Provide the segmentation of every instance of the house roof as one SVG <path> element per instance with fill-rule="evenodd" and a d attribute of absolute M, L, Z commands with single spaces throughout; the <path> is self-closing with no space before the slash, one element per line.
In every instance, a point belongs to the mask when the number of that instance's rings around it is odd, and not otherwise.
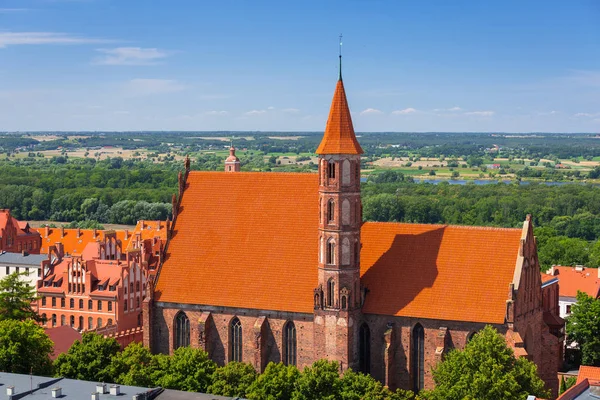
<path fill-rule="evenodd" d="M 587 379 L 594 380 L 600 380 L 600 367 L 588 366 L 580 366 L 580 367 L 577 378 L 577 383 L 581 382 L 582 381 L 587 378 Z"/>
<path fill-rule="evenodd" d="M 134 249 L 135 242 L 130 238 L 140 232 L 142 241 L 152 239 L 156 237 L 166 241 L 167 237 L 167 221 L 142 220 L 137 222 L 135 229 L 130 233 L 130 237 L 128 242 L 127 251 L 135 250 Z"/>
<path fill-rule="evenodd" d="M 316 151 L 317 154 L 362 154 L 363 150 L 357 140 L 355 134 L 344 88 L 343 81 L 339 79 L 336 86 L 324 135 L 320 144 Z"/>
<path fill-rule="evenodd" d="M 58 326 L 59 327 L 45 328 L 44 330 L 54 344 L 53 351 L 51 355 L 51 359 L 55 359 L 61 354 L 67 352 L 72 345 L 76 340 L 81 340 L 82 336 L 77 330 L 68 325 Z M 51 317 L 49 313 L 46 317 L 49 319 Z"/>
<path fill-rule="evenodd" d="M 46 236 L 46 227 L 32 229 L 40 233 L 42 238 L 41 243 L 40 253 L 48 253 L 49 247 L 58 243 L 62 243 L 65 254 L 74 255 L 81 255 L 87 244 L 89 243 L 103 240 L 106 231 L 96 230 L 96 237 L 94 237 L 94 229 L 80 229 L 80 234 L 77 238 L 77 229 L 64 229 L 64 237 L 61 228 L 48 228 L 49 234 Z M 127 247 L 131 238 L 131 232 L 127 239 L 125 239 L 125 230 L 116 230 L 117 239 L 121 240 L 123 253 Z"/>
<path fill-rule="evenodd" d="M 41 262 L 48 259 L 48 255 L 44 254 L 36 254 L 20 253 L 0 252 L 0 265 L 9 264 L 13 264 L 25 266 L 31 268 L 41 268 Z"/>
<path fill-rule="evenodd" d="M 556 399 L 558 400 L 594 400 L 600 398 L 600 382 L 596 380 L 586 378 L 581 381 L 578 381 L 577 384 L 571 387 Z"/>
<path fill-rule="evenodd" d="M 586 268 L 579 270 L 575 267 L 565 266 L 555 266 L 550 271 L 559 281 L 559 296 L 564 297 L 576 297 L 578 291 L 582 291 L 595 298 L 600 297 L 600 280 L 598 277 L 598 269 Z"/>
<path fill-rule="evenodd" d="M 318 178 L 317 174 L 191 172 L 188 177 L 173 235 L 156 286 L 156 301 L 312 313 L 313 307 L 312 293 L 318 282 Z M 369 288 L 364 309 L 366 313 L 494 323 L 503 323 L 509 284 L 513 278 L 521 237 L 521 229 L 484 228 L 390 223 L 363 223 L 362 231 L 361 272 L 363 284 Z"/>

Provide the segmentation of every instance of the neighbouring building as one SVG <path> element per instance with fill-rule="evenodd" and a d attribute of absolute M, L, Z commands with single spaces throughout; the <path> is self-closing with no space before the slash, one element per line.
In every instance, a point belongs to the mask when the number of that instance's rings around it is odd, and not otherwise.
<path fill-rule="evenodd" d="M 600 398 L 600 367 L 585 366 L 581 366 L 578 375 L 576 384 L 563 393 L 557 400 L 594 400 Z"/>
<path fill-rule="evenodd" d="M 545 307 L 532 221 L 528 216 L 521 229 L 372 222 L 362 222 L 360 161 L 363 151 L 356 138 L 340 72 L 323 139 L 316 151 L 319 157 L 319 173 L 270 173 L 229 171 L 229 163 L 224 168 L 231 173 L 190 171 L 189 158 L 179 176 L 179 192 L 174 201 L 172 230 L 155 284 L 149 285 L 144 304 L 144 341 L 154 352 L 169 353 L 181 346 L 201 347 L 220 365 L 233 361 L 249 362 L 261 372 L 269 361 L 305 366 L 324 358 L 338 361 L 342 367 L 369 373 L 392 388 L 419 389 L 433 387 L 431 369 L 451 348 L 463 348 L 472 335 L 489 324 L 503 334 L 516 354 L 536 362 L 539 374 L 556 395 L 558 384 L 557 374 L 562 341 L 545 322 Z"/>
<path fill-rule="evenodd" d="M 30 228 L 28 223 L 16 220 L 10 213 L 10 210 L 6 209 L 0 209 L 0 251 L 20 253 L 24 251 L 33 254 L 40 254 L 41 239 L 38 232 Z"/>
<path fill-rule="evenodd" d="M 139 221 L 134 231 L 110 231 L 42 228 L 43 244 L 42 249 L 50 254 L 57 261 L 45 267 L 37 284 L 37 291 L 40 298 L 38 302 L 38 311 L 44 319 L 47 327 L 69 326 L 82 331 L 92 331 L 115 336 L 122 345 L 133 339 L 141 340 L 142 316 L 142 302 L 146 293 L 146 285 L 155 273 L 162 256 L 167 236 L 168 221 Z M 122 335 L 127 330 L 127 336 Z"/>
<path fill-rule="evenodd" d="M 575 266 L 553 266 L 546 272 L 550 275 L 557 277 L 560 283 L 559 288 L 559 314 L 561 318 L 565 318 L 570 315 L 572 305 L 576 303 L 577 292 L 581 291 L 594 298 L 600 298 L 600 269 L 594 268 L 587 268 L 581 265 Z"/>
<path fill-rule="evenodd" d="M 20 253 L 12 253 L 1 251 L 0 254 L 0 279 L 2 279 L 8 275 L 15 273 L 20 273 L 24 275 L 20 279 L 27 281 L 31 286 L 36 287 L 38 279 L 41 277 L 43 266 L 50 264 L 50 257 L 46 254 L 30 254 L 24 251 Z"/>

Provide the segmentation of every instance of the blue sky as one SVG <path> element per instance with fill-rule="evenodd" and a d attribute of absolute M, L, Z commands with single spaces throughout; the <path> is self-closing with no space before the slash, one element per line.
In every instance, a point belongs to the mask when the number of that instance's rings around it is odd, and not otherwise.
<path fill-rule="evenodd" d="M 323 130 L 337 77 L 338 34 L 343 33 L 344 80 L 356 131 L 600 132 L 600 1 L 549 1 L 397 1 L 326 1 L 74 0 L 0 0 L 0 130 L 271 130 L 284 131 Z"/>

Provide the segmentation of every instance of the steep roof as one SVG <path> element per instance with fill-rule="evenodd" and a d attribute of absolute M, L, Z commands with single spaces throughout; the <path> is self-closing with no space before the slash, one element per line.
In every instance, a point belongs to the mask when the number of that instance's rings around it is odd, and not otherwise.
<path fill-rule="evenodd" d="M 552 270 L 547 271 L 559 279 L 559 296 L 566 297 L 576 297 L 578 291 L 582 291 L 595 298 L 600 297 L 600 282 L 598 269 L 586 268 L 578 271 L 576 267 L 564 266 L 554 266 Z"/>
<path fill-rule="evenodd" d="M 363 150 L 357 140 L 355 134 L 344 88 L 343 81 L 339 79 L 336 86 L 324 135 L 320 144 L 316 151 L 317 154 L 362 154 Z"/>
<path fill-rule="evenodd" d="M 317 286 L 318 246 L 318 178 L 317 174 L 190 172 L 172 238 L 156 285 L 156 301 L 313 313 L 313 289 Z M 369 289 L 364 307 L 366 313 L 494 323 L 503 323 L 509 284 L 512 280 L 519 248 L 521 229 L 508 229 L 389 223 L 363 223 L 362 230 L 361 273 L 363 282 Z"/>
<path fill-rule="evenodd" d="M 512 280 L 520 244 L 521 230 L 517 229 L 393 223 L 364 223 L 361 232 L 362 247 L 361 258 L 361 283 L 369 289 L 363 309 L 366 313 L 476 322 L 503 323 L 505 314 L 509 285 Z"/>
<path fill-rule="evenodd" d="M 577 383 L 579 383 L 585 379 L 596 380 L 600 380 L 600 367 L 588 366 L 580 366 L 580 367 L 577 378 Z"/>

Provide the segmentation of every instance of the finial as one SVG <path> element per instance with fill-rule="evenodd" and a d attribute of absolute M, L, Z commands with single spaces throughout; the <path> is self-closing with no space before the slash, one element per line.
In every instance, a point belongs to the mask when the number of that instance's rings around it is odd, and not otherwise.
<path fill-rule="evenodd" d="M 342 36 L 343 38 L 342 34 L 340 34 L 339 39 L 339 80 L 342 81 Z"/>

